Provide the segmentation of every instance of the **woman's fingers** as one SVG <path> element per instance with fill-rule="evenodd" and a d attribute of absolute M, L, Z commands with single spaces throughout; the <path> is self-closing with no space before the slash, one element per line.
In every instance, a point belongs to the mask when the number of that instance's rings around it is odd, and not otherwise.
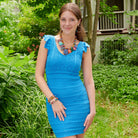
<path fill-rule="evenodd" d="M 86 118 L 84 125 L 85 127 L 87 123 L 87 119 Z"/>
<path fill-rule="evenodd" d="M 86 118 L 84 125 L 85 127 L 84 132 L 86 132 L 89 126 L 88 118 L 87 120 Z"/>
<path fill-rule="evenodd" d="M 61 121 L 62 119 L 64 122 L 64 118 L 62 112 L 60 112 Z"/>
<path fill-rule="evenodd" d="M 64 106 L 63 104 L 63 108 L 66 109 L 68 109 Z"/>
<path fill-rule="evenodd" d="M 85 133 L 89 127 L 89 125 L 87 123 L 86 126 L 84 130 Z"/>
<path fill-rule="evenodd" d="M 94 118 L 95 112 L 94 114 L 90 113 L 92 114 L 88 114 L 88 116 L 87 116 L 85 121 L 84 124 L 85 127 L 84 132 L 86 132 L 86 131 L 90 126 Z"/>
<path fill-rule="evenodd" d="M 61 118 L 59 112 L 57 112 L 57 115 L 60 120 L 61 120 Z"/>
<path fill-rule="evenodd" d="M 59 119 L 64 121 L 64 120 L 63 116 L 61 112 L 57 112 L 57 114 L 59 118 Z"/>
<path fill-rule="evenodd" d="M 58 102 L 55 102 L 52 106 L 55 118 L 56 118 L 56 113 L 59 119 L 64 121 L 64 117 L 66 117 L 66 114 L 64 110 L 67 109 L 60 101 L 56 101 Z"/>
<path fill-rule="evenodd" d="M 64 121 L 64 116 L 66 117 L 66 114 L 64 110 L 57 112 L 57 114 L 60 120 L 63 120 Z M 55 113 L 54 113 L 54 116 L 55 116 Z M 65 115 L 63 116 L 63 115 Z"/>
<path fill-rule="evenodd" d="M 62 110 L 62 114 L 66 117 L 66 114 L 64 110 Z"/>
<path fill-rule="evenodd" d="M 56 119 L 56 112 L 54 112 L 54 116 Z"/>

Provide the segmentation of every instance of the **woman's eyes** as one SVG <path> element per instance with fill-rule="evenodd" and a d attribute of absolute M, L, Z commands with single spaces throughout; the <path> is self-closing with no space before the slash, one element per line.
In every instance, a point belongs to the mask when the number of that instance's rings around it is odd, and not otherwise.
<path fill-rule="evenodd" d="M 63 21 L 65 21 L 65 19 L 60 19 Z"/>
<path fill-rule="evenodd" d="M 71 19 L 71 21 L 76 21 L 73 19 Z"/>
<path fill-rule="evenodd" d="M 68 20 L 72 21 L 75 21 L 73 18 Z M 65 21 L 67 20 L 63 18 L 63 19 L 60 20 Z"/>

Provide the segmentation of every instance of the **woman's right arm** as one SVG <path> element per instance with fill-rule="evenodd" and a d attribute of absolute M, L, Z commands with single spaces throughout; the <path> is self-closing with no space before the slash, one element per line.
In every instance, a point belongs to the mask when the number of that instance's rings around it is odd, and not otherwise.
<path fill-rule="evenodd" d="M 45 43 L 46 43 L 44 39 L 42 39 L 41 42 L 38 53 L 36 67 L 35 75 L 36 81 L 39 87 L 44 94 L 47 98 L 48 99 L 52 96 L 54 96 L 52 92 L 50 90 L 44 78 L 45 67 L 47 58 L 48 49 L 44 48 Z M 67 108 L 58 100 L 51 105 L 54 113 L 55 118 L 57 114 L 57 116 L 58 116 L 60 120 L 64 120 L 63 114 L 66 118 L 66 114 L 64 110 Z"/>
<path fill-rule="evenodd" d="M 44 39 L 42 39 L 40 45 L 37 58 L 36 68 L 35 75 L 36 81 L 39 87 L 44 94 L 48 99 L 52 96 L 53 96 L 53 95 L 48 86 L 44 78 L 45 66 L 47 58 L 48 49 L 44 48 L 45 43 L 46 43 Z"/>

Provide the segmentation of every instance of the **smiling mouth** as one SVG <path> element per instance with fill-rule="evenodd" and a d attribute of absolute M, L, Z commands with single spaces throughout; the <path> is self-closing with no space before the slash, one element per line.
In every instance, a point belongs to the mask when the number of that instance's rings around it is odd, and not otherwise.
<path fill-rule="evenodd" d="M 63 28 L 66 29 L 72 29 L 70 28 Z"/>

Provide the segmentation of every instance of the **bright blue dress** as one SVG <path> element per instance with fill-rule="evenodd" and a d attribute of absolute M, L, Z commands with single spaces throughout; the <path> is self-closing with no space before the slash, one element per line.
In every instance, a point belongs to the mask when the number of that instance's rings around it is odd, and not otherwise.
<path fill-rule="evenodd" d="M 70 136 L 84 133 L 84 123 L 87 116 L 90 112 L 90 108 L 89 101 L 86 89 L 83 83 L 80 78 L 79 74 L 80 68 L 81 70 L 82 56 L 83 52 L 87 52 L 87 48 L 90 46 L 85 42 L 80 41 L 79 43 L 76 51 L 74 51 L 67 55 L 64 55 L 58 50 L 55 39 L 55 36 L 50 35 L 46 35 L 45 34 L 44 39 L 46 42 L 44 47 L 49 50 L 48 51 L 46 65 L 45 69 L 46 73 L 47 84 L 52 93 L 61 101 L 66 108 L 65 112 L 67 116 L 65 118 L 64 116 L 64 121 L 60 121 L 57 115 L 56 119 L 53 112 L 52 107 L 48 102 L 47 98 L 46 97 L 46 102 L 48 118 L 50 124 L 56 137 L 58 138 Z"/>

